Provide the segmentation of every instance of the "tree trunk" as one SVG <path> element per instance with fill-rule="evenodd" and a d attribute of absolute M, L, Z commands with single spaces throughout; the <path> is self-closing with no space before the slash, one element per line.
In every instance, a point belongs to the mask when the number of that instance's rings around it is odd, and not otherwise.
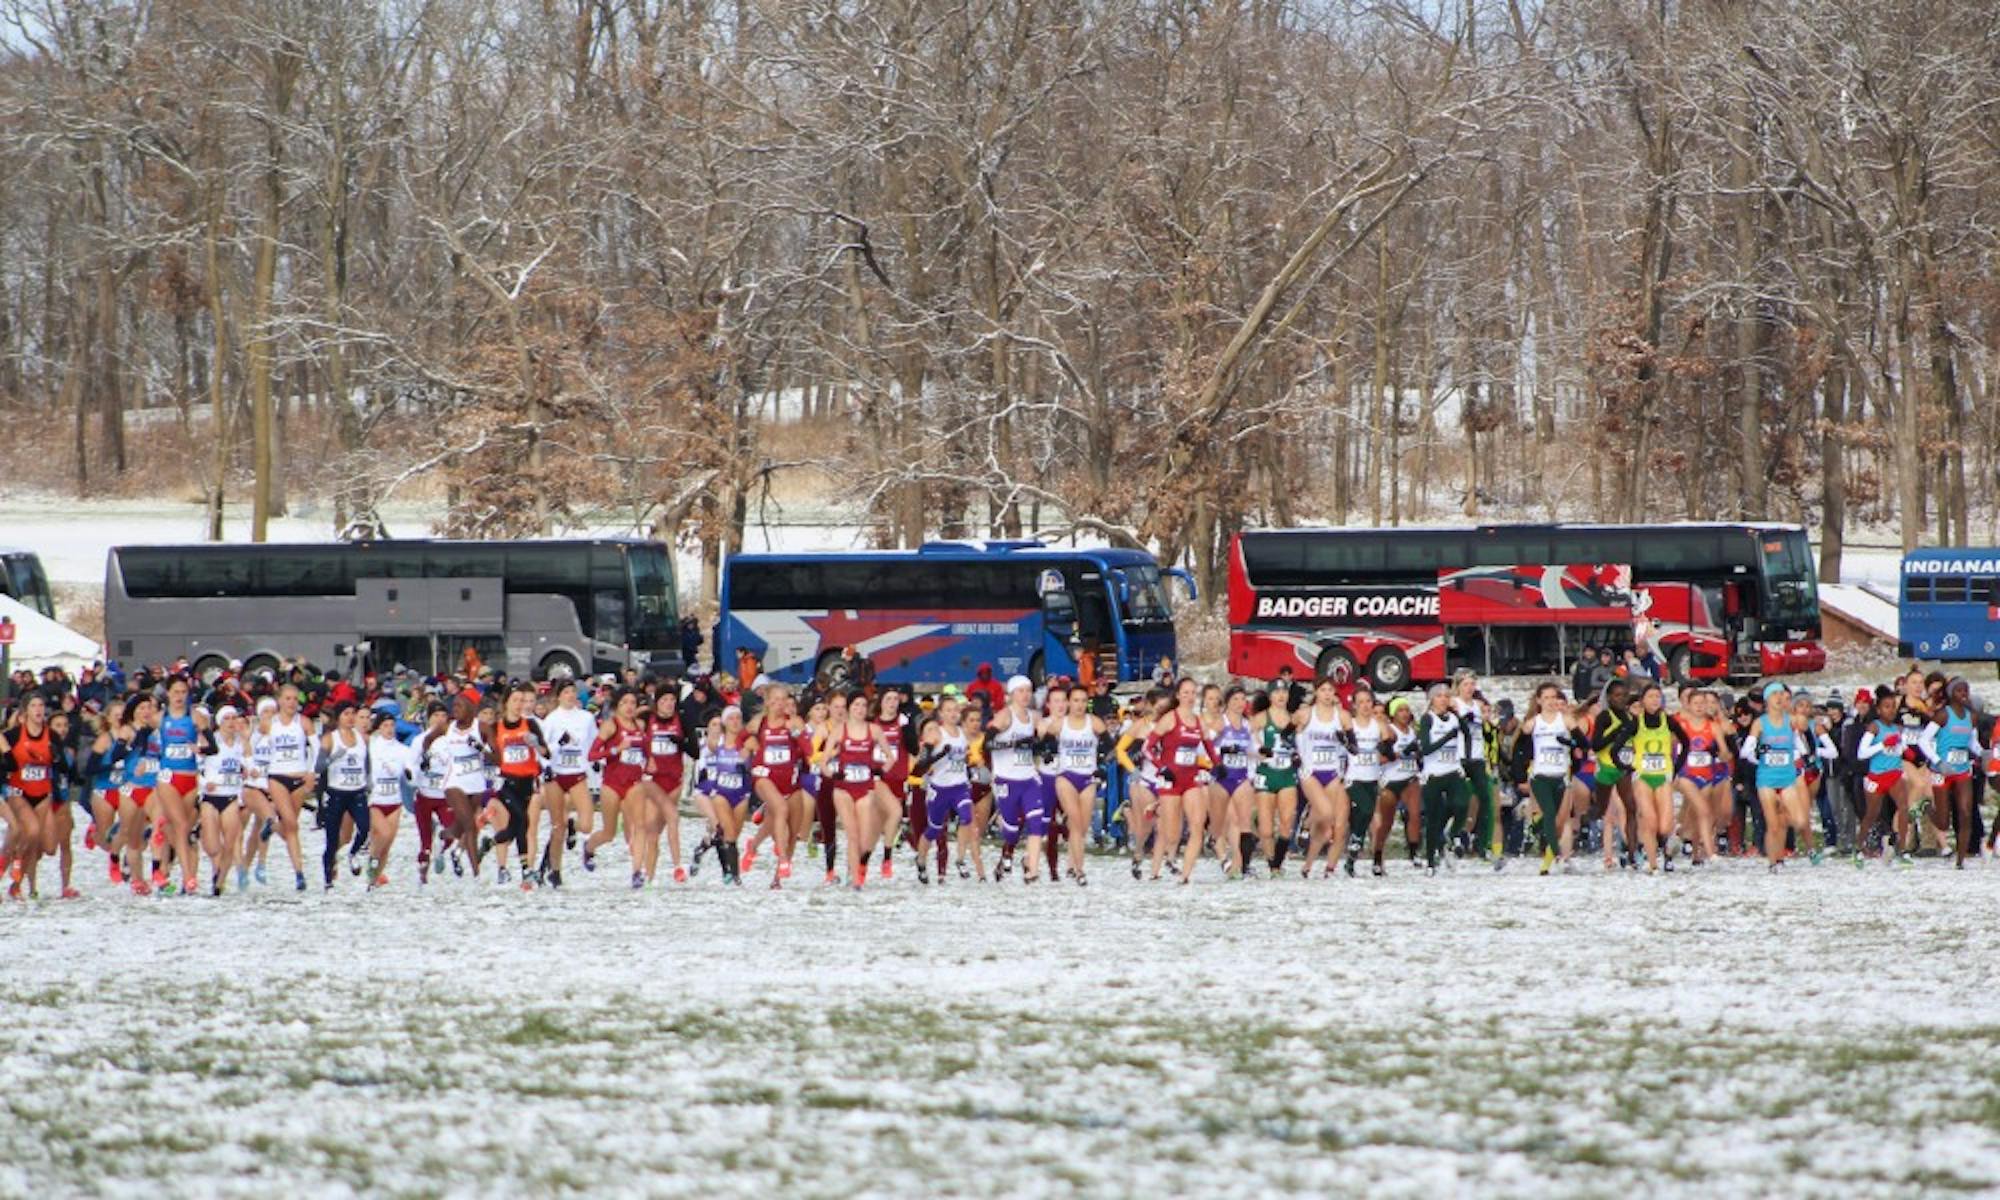
<path fill-rule="evenodd" d="M 1847 363 L 1837 355 L 1821 382 L 1825 405 L 1821 438 L 1822 509 L 1819 574 L 1824 583 L 1839 583 L 1842 566 L 1846 502 L 1843 440 L 1840 429 L 1846 418 Z"/>

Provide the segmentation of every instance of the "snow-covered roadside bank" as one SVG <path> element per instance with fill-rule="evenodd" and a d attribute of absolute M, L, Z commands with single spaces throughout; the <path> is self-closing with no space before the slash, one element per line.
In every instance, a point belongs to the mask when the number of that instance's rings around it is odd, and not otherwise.
<path fill-rule="evenodd" d="M 1969 924 L 1936 919 L 2000 903 L 2000 869 L 1803 867 L 1776 878 L 1750 863 L 1664 877 L 1464 870 L 1432 881 L 1397 863 L 1387 879 L 1265 882 L 1140 885 L 1097 858 L 1090 888 L 894 881 L 857 895 L 801 883 L 782 893 L 695 886 L 632 895 L 614 861 L 557 896 L 445 881 L 417 894 L 404 870 L 390 892 L 140 900 L 95 888 L 86 902 L 0 908 L 9 969 L 0 985 L 0 1133 L 14 1149 L 0 1168 L 0 1195 L 107 1194 L 142 1185 L 175 1194 L 1116 1195 L 1230 1191 L 1389 1195 L 1912 1195 L 2000 1188 L 2000 1029 L 1991 998 L 2000 966 Z"/>

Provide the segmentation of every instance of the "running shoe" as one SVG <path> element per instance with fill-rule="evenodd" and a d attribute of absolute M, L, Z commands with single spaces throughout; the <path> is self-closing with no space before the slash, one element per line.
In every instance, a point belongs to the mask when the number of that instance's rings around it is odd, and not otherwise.
<path fill-rule="evenodd" d="M 552 869 L 547 874 L 546 882 L 549 887 L 559 889 L 563 886 L 561 874 L 559 869 Z"/>
<path fill-rule="evenodd" d="M 1371 863 L 1371 872 L 1374 877 L 1379 878 L 1385 876 L 1385 867 L 1383 862 L 1379 857 Z"/>
<path fill-rule="evenodd" d="M 1142 863 L 1136 858 L 1131 861 L 1130 870 L 1132 877 L 1135 881 L 1142 879 L 1143 873 Z M 961 864 L 961 877 L 963 877 L 966 869 L 962 861 Z"/>
<path fill-rule="evenodd" d="M 635 870 L 632 874 L 631 878 L 630 885 L 633 890 L 638 890 L 643 888 L 645 884 L 645 879 L 643 873 Z"/>
<path fill-rule="evenodd" d="M 152 889 L 144 877 L 134 877 L 131 886 L 134 894 L 140 896 L 146 896 L 150 894 Z"/>
<path fill-rule="evenodd" d="M 743 851 L 737 868 L 739 875 L 750 871 L 753 867 L 756 860 L 755 845 Z"/>
<path fill-rule="evenodd" d="M 1555 860 L 1555 855 L 1553 850 L 1549 848 L 1544 848 L 1541 858 L 1540 874 L 1546 876 L 1550 874 Z"/>
<path fill-rule="evenodd" d="M 94 822 L 87 825 L 84 837 L 84 845 L 87 850 L 96 850 L 98 847 L 96 836 L 95 827 Z"/>
<path fill-rule="evenodd" d="M 676 884 L 687 883 L 689 876 L 687 870 L 683 867 L 677 865 L 674 869 L 674 880 Z"/>
<path fill-rule="evenodd" d="M 702 859 L 711 848 L 715 849 L 720 859 L 719 834 L 712 832 L 697 844 L 691 863 L 691 874 L 698 875 Z"/>
<path fill-rule="evenodd" d="M 917 862 L 916 867 L 917 877 L 920 885 L 928 885 L 930 881 L 928 868 L 926 862 L 920 857 Z"/>
<path fill-rule="evenodd" d="M 1074 876 L 1076 884 L 1080 887 L 1087 885 L 1087 880 L 1084 873 L 1080 872 Z"/>
<path fill-rule="evenodd" d="M 887 880 L 891 878 L 893 874 L 891 856 L 887 850 L 885 850 L 880 869 L 880 879 Z"/>
<path fill-rule="evenodd" d="M 109 880 L 115 886 L 122 886 L 125 882 L 122 866 L 115 856 L 109 861 Z"/>
<path fill-rule="evenodd" d="M 81 894 L 75 887 L 65 885 L 61 891 L 61 898 L 67 900 L 72 900 L 81 898 Z"/>
<path fill-rule="evenodd" d="M 260 885 L 267 885 L 268 883 L 266 868 L 265 864 L 259 863 L 254 869 L 253 876 L 256 882 Z"/>
<path fill-rule="evenodd" d="M 21 883 L 17 878 L 10 885 L 8 891 L 8 897 L 13 900 L 19 901 L 23 898 Z"/>
<path fill-rule="evenodd" d="M 838 884 L 837 873 L 830 869 L 826 871 L 822 886 L 830 886 Z"/>
<path fill-rule="evenodd" d="M 305 892 L 307 888 L 306 878 L 303 872 L 295 872 L 295 890 L 299 892 Z"/>
<path fill-rule="evenodd" d="M 778 880 L 790 879 L 792 872 L 792 866 L 789 858 L 780 858 L 777 867 L 774 878 Z M 746 860 L 746 870 L 748 865 Z"/>
<path fill-rule="evenodd" d="M 370 886 L 370 890 L 378 889 L 388 886 L 389 882 L 389 878 L 386 873 L 378 873 L 373 876 Z"/>
<path fill-rule="evenodd" d="M 854 871 L 851 888 L 856 891 L 862 891 L 867 880 L 867 871 L 865 865 L 858 865 Z"/>
<path fill-rule="evenodd" d="M 582 855 L 583 866 L 587 873 L 595 871 L 595 853 L 586 845 Z"/>
<path fill-rule="evenodd" d="M 151 884 L 157 890 L 163 889 L 167 883 L 167 877 L 164 867 L 156 865 L 151 872 Z M 18 865 L 15 876 L 18 880 Z"/>
<path fill-rule="evenodd" d="M 455 877 L 463 877 L 465 865 L 462 853 L 458 847 L 454 846 L 448 850 L 448 859 Z"/>
<path fill-rule="evenodd" d="M 246 868 L 240 866 L 235 869 L 236 877 L 236 886 L 239 892 L 247 889 L 249 874 Z"/>
<path fill-rule="evenodd" d="M 507 867 L 502 866 L 498 868 L 496 883 L 504 885 L 510 883 L 512 878 L 510 871 Z"/>
<path fill-rule="evenodd" d="M 212 874 L 211 880 L 210 895 L 213 897 L 220 897 L 223 893 L 222 877 L 219 871 Z"/>

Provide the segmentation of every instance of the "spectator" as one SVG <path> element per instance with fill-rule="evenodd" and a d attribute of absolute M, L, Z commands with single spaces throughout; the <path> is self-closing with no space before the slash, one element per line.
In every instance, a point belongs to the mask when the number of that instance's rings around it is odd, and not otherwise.
<path fill-rule="evenodd" d="M 1169 656 L 1163 655 L 1151 675 L 1152 681 L 1156 687 L 1173 688 L 1178 677 L 1173 659 Z"/>
<path fill-rule="evenodd" d="M 1297 679 L 1293 667 L 1288 663 L 1280 667 L 1275 683 L 1287 689 L 1287 705 L 1290 710 L 1297 711 L 1305 707 L 1311 699 L 1310 689 Z"/>
<path fill-rule="evenodd" d="M 858 689 L 868 693 L 872 699 L 874 692 L 875 670 L 869 657 L 860 653 L 856 647 L 849 645 L 841 648 L 841 659 L 849 689 Z"/>
<path fill-rule="evenodd" d="M 1005 701 L 1003 686 L 994 678 L 992 663 L 982 662 L 977 667 L 974 681 L 967 685 L 965 692 L 967 696 L 982 701 L 989 712 L 996 711 Z"/>
<path fill-rule="evenodd" d="M 679 627 L 680 647 L 683 660 L 689 673 L 696 671 L 700 660 L 703 640 L 699 624 L 692 615 L 682 617 Z"/>
<path fill-rule="evenodd" d="M 1581 651 L 1572 675 L 1571 684 L 1571 696 L 1579 700 L 1594 693 L 1596 689 L 1595 674 L 1599 666 L 1598 650 L 1590 646 L 1584 646 Z"/>
<path fill-rule="evenodd" d="M 1094 683 L 1090 703 L 1091 714 L 1108 723 L 1115 723 L 1117 715 L 1116 698 L 1112 695 L 1110 682 L 1100 677 Z"/>

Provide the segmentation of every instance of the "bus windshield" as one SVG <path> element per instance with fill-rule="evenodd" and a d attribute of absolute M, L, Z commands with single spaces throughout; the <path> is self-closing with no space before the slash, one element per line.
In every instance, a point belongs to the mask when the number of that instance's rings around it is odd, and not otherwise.
<path fill-rule="evenodd" d="M 1155 565 L 1140 565 L 1120 569 L 1119 574 L 1125 584 L 1124 603 L 1125 616 L 1128 624 L 1155 624 L 1171 622 L 1172 616 L 1160 571 Z"/>
<path fill-rule="evenodd" d="M 1816 575 L 1804 533 L 1800 531 L 1763 533 L 1760 543 L 1764 569 L 1770 591 L 1770 607 L 1765 619 L 1775 624 L 1794 626 L 1816 625 L 1818 618 Z"/>
<path fill-rule="evenodd" d="M 11 594 L 23 604 L 48 617 L 54 617 L 52 600 L 37 555 L 27 554 L 7 554 L 4 559 L 6 578 L 0 594 Z"/>
<path fill-rule="evenodd" d="M 636 546 L 628 554 L 631 584 L 630 616 L 628 634 L 631 645 L 644 649 L 672 648 L 678 645 L 678 618 L 675 593 L 665 551 L 657 546 Z"/>

